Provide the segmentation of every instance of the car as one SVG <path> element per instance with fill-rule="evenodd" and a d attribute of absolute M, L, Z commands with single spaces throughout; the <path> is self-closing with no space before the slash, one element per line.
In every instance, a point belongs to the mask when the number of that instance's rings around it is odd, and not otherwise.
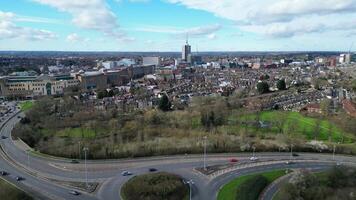
<path fill-rule="evenodd" d="M 19 176 L 18 175 L 15 179 L 17 180 L 15 181 L 20 181 L 24 180 L 24 178 Z"/>
<path fill-rule="evenodd" d="M 78 191 L 72 190 L 70 191 L 69 192 L 69 193 L 76 196 L 80 195 L 80 193 Z"/>
<path fill-rule="evenodd" d="M 149 168 L 149 172 L 156 172 L 158 170 L 155 168 Z"/>
<path fill-rule="evenodd" d="M 9 174 L 5 171 L 0 171 L 0 175 L 3 176 L 5 176 Z"/>
<path fill-rule="evenodd" d="M 250 157 L 250 161 L 258 161 L 260 159 L 258 157 L 252 156 L 254 157 Z"/>
<path fill-rule="evenodd" d="M 234 163 L 238 162 L 238 159 L 234 158 L 230 158 L 229 161 L 229 162 Z"/>
<path fill-rule="evenodd" d="M 18 119 L 21 119 L 21 116 L 17 116 Z"/>
<path fill-rule="evenodd" d="M 285 164 L 290 165 L 294 163 L 291 161 L 286 161 Z"/>
<path fill-rule="evenodd" d="M 7 139 L 7 137 L 5 136 L 1 136 L 1 139 Z"/>
<path fill-rule="evenodd" d="M 75 164 L 79 163 L 79 161 L 77 160 L 71 160 L 70 163 Z"/>
<path fill-rule="evenodd" d="M 120 174 L 123 176 L 128 176 L 132 175 L 132 173 L 128 171 L 124 171 Z"/>
<path fill-rule="evenodd" d="M 296 153 L 292 153 L 292 156 L 295 157 L 299 156 L 300 155 Z"/>

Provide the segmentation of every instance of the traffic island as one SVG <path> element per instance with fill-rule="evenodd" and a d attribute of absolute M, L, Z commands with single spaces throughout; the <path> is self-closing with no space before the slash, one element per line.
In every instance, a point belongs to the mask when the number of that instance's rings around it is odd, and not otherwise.
<path fill-rule="evenodd" d="M 124 200 L 136 200 L 140 199 L 153 200 L 182 200 L 189 199 L 189 185 L 185 184 L 183 180 L 180 176 L 163 172 L 156 173 L 148 174 L 136 176 L 132 178 L 127 182 L 123 186 L 121 190 L 121 198 Z"/>

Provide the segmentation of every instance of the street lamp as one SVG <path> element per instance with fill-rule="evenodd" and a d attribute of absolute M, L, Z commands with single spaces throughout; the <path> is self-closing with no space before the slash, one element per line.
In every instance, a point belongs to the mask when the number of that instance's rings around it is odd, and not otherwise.
<path fill-rule="evenodd" d="M 87 165 L 86 161 L 87 157 L 87 153 L 89 150 L 89 148 L 88 147 L 84 147 L 83 149 L 85 156 L 85 171 L 86 185 L 87 190 L 88 188 L 88 176 Z"/>
<path fill-rule="evenodd" d="M 207 136 L 205 136 L 203 137 L 204 141 L 204 148 L 203 163 L 203 167 L 206 172 L 206 150 Z"/>
<path fill-rule="evenodd" d="M 191 200 L 192 198 L 192 185 L 194 185 L 194 184 L 193 180 L 190 180 L 186 182 L 188 184 L 190 189 L 189 194 L 189 199 Z"/>
<path fill-rule="evenodd" d="M 29 157 L 30 150 L 27 150 L 27 162 L 29 170 L 30 170 L 30 155 Z"/>
<path fill-rule="evenodd" d="M 81 157 L 81 141 L 79 141 L 78 144 L 79 148 L 77 149 L 79 150 L 78 153 L 78 158 L 80 161 Z"/>

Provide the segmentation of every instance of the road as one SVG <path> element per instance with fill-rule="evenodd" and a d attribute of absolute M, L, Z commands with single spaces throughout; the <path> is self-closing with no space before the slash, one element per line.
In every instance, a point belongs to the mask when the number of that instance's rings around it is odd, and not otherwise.
<path fill-rule="evenodd" d="M 68 192 L 74 189 L 59 183 L 78 182 L 85 182 L 85 170 L 83 161 L 77 164 L 70 163 L 70 160 L 66 159 L 46 157 L 30 154 L 18 147 L 11 138 L 11 131 L 14 126 L 20 119 L 16 116 L 21 116 L 24 114 L 20 113 L 12 116 L 8 116 L 9 119 L 2 122 L 3 126 L 0 133 L 8 139 L 1 139 L 0 144 L 3 152 L 0 152 L 0 169 L 11 173 L 5 178 L 24 190 L 30 192 L 40 199 L 92 199 L 115 200 L 120 199 L 119 192 L 122 185 L 132 177 L 121 177 L 122 170 L 128 170 L 132 172 L 136 175 L 141 174 L 148 173 L 148 168 L 153 167 L 159 170 L 177 174 L 188 180 L 192 179 L 194 183 L 192 190 L 193 192 L 193 199 L 211 200 L 215 199 L 220 188 L 229 181 L 241 175 L 286 168 L 307 168 L 316 170 L 329 168 L 335 164 L 332 160 L 332 155 L 326 154 L 311 154 L 301 153 L 296 159 L 296 163 L 292 165 L 286 165 L 285 162 L 290 157 L 289 153 L 258 153 L 259 161 L 255 163 L 249 161 L 250 153 L 222 154 L 212 154 L 207 157 L 207 165 L 226 164 L 231 157 L 238 159 L 241 164 L 232 169 L 228 169 L 217 174 L 209 176 L 204 175 L 194 170 L 194 168 L 203 166 L 201 155 L 191 155 L 165 156 L 133 159 L 103 160 L 88 161 L 88 178 L 89 182 L 96 182 L 100 183 L 99 188 L 93 193 L 88 193 L 81 191 L 81 195 L 75 196 Z M 356 161 L 355 157 L 337 155 L 338 162 L 350 163 Z M 25 178 L 25 180 L 18 182 L 14 180 L 17 175 Z"/>

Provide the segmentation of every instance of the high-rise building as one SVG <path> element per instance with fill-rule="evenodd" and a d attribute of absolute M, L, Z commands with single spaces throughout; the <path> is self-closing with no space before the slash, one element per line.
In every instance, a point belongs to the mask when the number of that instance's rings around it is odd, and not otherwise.
<path fill-rule="evenodd" d="M 188 42 L 188 40 L 187 38 L 186 44 L 183 46 L 182 51 L 182 61 L 184 61 L 188 63 L 191 63 L 191 57 L 192 59 L 191 51 L 191 47 Z"/>

